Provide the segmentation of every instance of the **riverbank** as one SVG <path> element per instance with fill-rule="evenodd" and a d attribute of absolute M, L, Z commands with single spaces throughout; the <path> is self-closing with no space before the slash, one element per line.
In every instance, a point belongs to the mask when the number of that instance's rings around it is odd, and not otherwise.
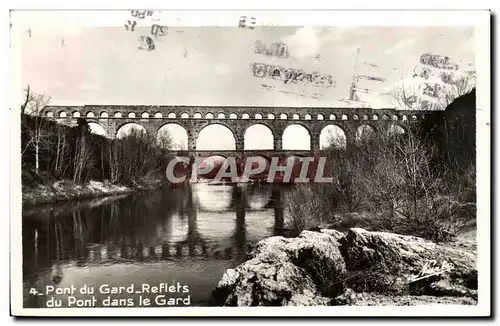
<path fill-rule="evenodd" d="M 113 184 L 107 181 L 90 181 L 84 185 L 80 184 L 76 184 L 67 180 L 60 181 L 57 181 L 51 184 L 42 184 L 32 187 L 27 187 L 23 186 L 22 191 L 22 200 L 23 206 L 32 206 L 41 204 L 54 203 L 64 201 L 79 199 L 85 199 L 124 194 L 132 192 L 136 189 Z"/>
<path fill-rule="evenodd" d="M 316 231 L 303 231 L 297 238 L 287 238 L 276 236 L 260 241 L 249 254 L 249 260 L 235 268 L 226 271 L 213 293 L 213 306 L 223 306 L 348 305 L 388 305 L 457 304 L 472 305 L 477 304 L 477 282 L 476 249 L 470 246 L 464 246 L 458 241 L 439 244 L 417 237 L 385 232 L 373 232 L 358 228 L 352 228 L 345 233 L 330 229 L 323 229 Z"/>

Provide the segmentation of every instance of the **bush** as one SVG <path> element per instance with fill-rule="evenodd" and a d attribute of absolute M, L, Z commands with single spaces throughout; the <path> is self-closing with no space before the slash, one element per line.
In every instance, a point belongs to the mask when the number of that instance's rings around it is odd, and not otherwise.
<path fill-rule="evenodd" d="M 167 136 L 162 143 L 158 143 L 155 136 L 134 132 L 122 139 L 110 139 L 91 133 L 88 124 L 84 119 L 80 119 L 77 126 L 71 127 L 57 123 L 40 116 L 23 114 L 21 122 L 22 184 L 28 186 L 33 186 L 39 184 L 46 184 L 59 180 L 71 180 L 75 183 L 84 183 L 90 180 L 109 180 L 114 183 L 135 187 L 142 184 L 157 184 L 166 181 L 164 175 L 166 163 L 164 159 L 168 153 L 168 148 L 172 144 Z M 33 140 L 35 131 L 37 138 L 36 146 Z"/>
<path fill-rule="evenodd" d="M 468 130 L 467 137 L 472 129 L 463 128 L 462 124 L 471 122 L 461 119 L 450 123 L 449 119 L 440 120 L 432 116 L 430 120 L 424 121 L 423 125 L 407 125 L 405 135 L 391 135 L 381 132 L 371 138 L 358 143 L 341 152 L 332 148 L 329 159 L 335 161 L 335 169 L 332 173 L 334 182 L 330 184 L 309 184 L 297 186 L 285 198 L 285 209 L 288 227 L 296 232 L 327 223 L 336 225 L 335 215 L 353 212 L 368 212 L 380 219 L 380 229 L 388 231 L 417 236 L 437 241 L 445 241 L 474 224 L 476 217 L 475 152 L 458 151 L 460 138 L 456 140 L 447 136 L 447 142 L 436 141 L 427 134 L 422 132 L 422 128 L 431 130 L 433 124 L 444 123 L 446 128 L 442 128 L 443 132 L 434 135 L 438 137 L 457 134 L 457 130 Z M 456 152 L 460 159 L 451 159 Z M 474 142 L 467 139 L 467 146 Z M 439 125 L 433 129 L 440 129 Z"/>

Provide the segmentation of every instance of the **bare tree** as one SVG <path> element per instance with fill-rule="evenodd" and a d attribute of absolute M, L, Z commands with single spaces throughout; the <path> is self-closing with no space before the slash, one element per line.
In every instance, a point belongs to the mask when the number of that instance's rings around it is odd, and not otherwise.
<path fill-rule="evenodd" d="M 92 157 L 93 150 L 89 139 L 90 135 L 90 131 L 87 123 L 80 119 L 78 127 L 78 133 L 76 140 L 74 157 L 73 164 L 73 182 L 77 182 L 81 181 L 82 176 L 87 167 Z"/>
<path fill-rule="evenodd" d="M 374 132 L 373 128 L 367 125 L 361 125 L 363 126 L 359 127 L 356 133 L 355 138 L 357 144 L 367 143 L 371 143 L 375 136 L 375 132 Z"/>
<path fill-rule="evenodd" d="M 404 110 L 410 110 L 414 109 L 414 104 L 418 102 L 418 86 L 402 81 L 395 85 L 393 92 L 393 100 L 398 106 L 400 108 Z"/>
<path fill-rule="evenodd" d="M 30 86 L 28 83 L 26 90 L 25 88 L 25 99 L 22 105 L 21 106 L 21 114 L 25 114 L 26 106 L 27 108 L 28 104 L 34 100 L 34 97 L 31 91 Z"/>
<path fill-rule="evenodd" d="M 46 136 L 45 127 L 47 120 L 42 115 L 43 108 L 50 102 L 50 98 L 46 93 L 38 94 L 31 92 L 29 85 L 26 90 L 26 97 L 24 102 L 21 106 L 21 112 L 24 114 L 29 114 L 32 118 L 28 126 L 28 132 L 29 138 L 25 147 L 21 153 L 22 156 L 30 146 L 33 146 L 35 150 L 35 173 L 39 174 L 39 159 L 40 147 L 42 143 L 42 139 Z"/>
<path fill-rule="evenodd" d="M 347 143 L 346 142 L 346 138 L 344 134 L 342 133 L 336 132 L 335 129 L 331 129 L 327 131 L 329 132 L 328 133 L 326 141 L 326 148 L 332 148 L 339 149 L 346 148 Z"/>
<path fill-rule="evenodd" d="M 119 181 L 120 177 L 120 166 L 121 142 L 115 140 L 111 140 L 107 147 L 107 158 L 110 172 L 109 176 L 110 182 L 115 183 Z"/>
<path fill-rule="evenodd" d="M 455 99 L 470 92 L 475 86 L 475 79 L 473 74 L 466 74 L 446 83 L 441 82 L 431 83 L 423 83 L 418 85 L 402 81 L 396 84 L 393 90 L 393 100 L 400 109 L 407 110 L 417 109 L 422 110 L 443 110 Z M 427 85 L 434 86 L 435 93 L 432 100 L 427 100 L 422 98 L 425 92 L 421 92 L 422 85 Z"/>
<path fill-rule="evenodd" d="M 165 149 L 173 149 L 171 148 L 175 145 L 173 139 L 173 138 L 170 132 L 166 129 L 162 129 L 158 134 L 157 141 L 157 145 Z"/>
<path fill-rule="evenodd" d="M 57 126 L 56 129 L 57 134 L 56 155 L 54 166 L 54 171 L 57 176 L 62 175 L 63 173 L 62 169 L 63 167 L 63 163 L 65 159 L 68 148 L 66 133 L 65 129 L 60 126 Z"/>

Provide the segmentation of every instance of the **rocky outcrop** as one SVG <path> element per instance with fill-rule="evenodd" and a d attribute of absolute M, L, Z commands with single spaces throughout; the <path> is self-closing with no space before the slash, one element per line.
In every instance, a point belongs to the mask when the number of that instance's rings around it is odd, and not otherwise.
<path fill-rule="evenodd" d="M 466 249 L 443 244 L 439 245 L 421 238 L 384 232 L 369 232 L 363 229 L 353 228 L 340 240 L 342 253 L 349 271 L 356 272 L 356 276 L 350 279 L 349 285 L 359 292 L 368 290 L 398 294 L 406 294 L 453 295 L 477 297 L 477 278 L 476 255 Z"/>
<path fill-rule="evenodd" d="M 369 302 L 370 297 L 387 303 L 389 298 L 398 298 L 399 302 L 412 302 L 408 296 L 418 296 L 422 299 L 413 302 L 428 301 L 428 297 L 434 298 L 429 302 L 464 302 L 472 305 L 477 299 L 477 274 L 475 254 L 464 249 L 446 245 L 439 245 L 420 238 L 383 232 L 371 232 L 354 227 L 344 234 L 334 230 L 304 231 L 296 238 L 273 237 L 260 241 L 249 254 L 250 259 L 236 268 L 227 270 L 213 293 L 214 305 L 233 306 L 333 305 L 355 305 L 361 302 Z M 435 297 L 441 297 L 441 301 Z"/>
<path fill-rule="evenodd" d="M 343 291 L 342 280 L 345 276 L 346 272 L 345 264 L 339 249 L 340 245 L 335 237 L 329 234 L 309 231 L 303 231 L 298 238 L 289 239 L 280 236 L 268 238 L 259 242 L 250 253 L 250 260 L 236 268 L 227 270 L 214 293 L 215 304 L 231 306 L 273 306 L 296 305 L 327 305 L 330 301 L 325 295 L 340 295 Z"/>

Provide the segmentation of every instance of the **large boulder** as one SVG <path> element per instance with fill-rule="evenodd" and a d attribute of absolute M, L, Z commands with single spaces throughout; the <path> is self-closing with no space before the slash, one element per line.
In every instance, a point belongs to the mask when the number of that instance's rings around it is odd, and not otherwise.
<path fill-rule="evenodd" d="M 348 270 L 356 272 L 356 277 L 350 278 L 350 285 L 358 291 L 392 291 L 410 294 L 452 295 L 463 295 L 476 296 L 477 282 L 476 255 L 465 249 L 443 244 L 437 244 L 421 238 L 384 232 L 371 232 L 358 228 L 353 228 L 340 240 L 341 248 Z"/>
<path fill-rule="evenodd" d="M 345 264 L 339 249 L 340 245 L 335 237 L 328 234 L 309 231 L 303 231 L 299 237 L 291 239 L 278 236 L 265 239 L 259 242 L 249 254 L 251 259 L 234 269 L 227 270 L 213 294 L 214 305 L 237 306 L 273 306 L 296 305 L 328 305 L 330 301 L 326 296 L 332 297 L 341 294 L 343 290 L 343 281 L 346 271 Z"/>
<path fill-rule="evenodd" d="M 249 260 L 235 268 L 227 270 L 213 293 L 214 304 L 225 306 L 274 306 L 297 305 L 356 305 L 362 302 L 383 302 L 390 305 L 390 298 L 394 296 L 394 304 L 406 304 L 410 302 L 441 302 L 445 303 L 462 302 L 472 303 L 477 300 L 477 274 L 475 254 L 467 249 L 449 245 L 437 244 L 420 238 L 384 232 L 371 232 L 358 228 L 353 228 L 346 234 L 333 230 L 303 231 L 298 238 L 273 237 L 260 241 L 249 254 Z M 413 300 L 408 296 L 422 296 L 422 300 Z M 442 300 L 428 299 L 441 296 Z"/>

